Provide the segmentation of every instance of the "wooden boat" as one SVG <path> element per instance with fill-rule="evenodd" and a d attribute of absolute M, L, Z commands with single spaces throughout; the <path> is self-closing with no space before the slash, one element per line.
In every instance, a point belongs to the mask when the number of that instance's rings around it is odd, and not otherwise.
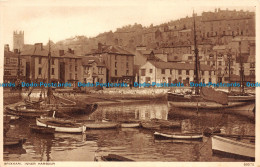
<path fill-rule="evenodd" d="M 160 129 L 160 125 L 155 123 L 151 121 L 143 121 L 142 123 L 141 121 L 141 126 L 145 129 L 154 130 L 156 130 Z"/>
<path fill-rule="evenodd" d="M 45 134 L 54 134 L 55 130 L 55 128 L 46 127 L 34 125 L 30 124 L 29 126 L 32 132 L 40 133 Z"/>
<path fill-rule="evenodd" d="M 36 118 L 36 125 L 38 126 L 54 128 L 55 130 L 55 132 L 75 133 L 81 133 L 85 132 L 86 128 L 82 123 L 78 123 L 74 121 L 61 119 L 59 118 L 48 117 L 44 117 L 42 118 Z"/>
<path fill-rule="evenodd" d="M 241 158 L 255 158 L 255 145 L 253 144 L 246 143 L 239 141 L 233 140 L 225 137 L 221 137 L 216 135 L 212 137 L 212 150 L 214 154 L 219 154 L 226 155 L 231 156 L 229 155 L 235 156 Z"/>
<path fill-rule="evenodd" d="M 134 120 L 125 120 L 123 121 L 119 121 L 121 129 L 122 128 L 136 128 L 140 127 L 140 121 Z"/>
<path fill-rule="evenodd" d="M 160 128 L 181 128 L 181 122 L 177 121 L 179 122 L 175 121 L 176 122 L 166 120 L 158 119 L 152 119 L 151 121 L 155 123 L 160 125 Z"/>
<path fill-rule="evenodd" d="M 87 129 L 111 129 L 116 128 L 120 125 L 118 123 L 110 122 L 86 122 L 88 123 L 84 123 L 84 125 L 86 128 Z"/>
<path fill-rule="evenodd" d="M 122 156 L 114 154 L 109 154 L 105 156 L 102 156 L 98 157 L 96 155 L 94 161 L 134 161 L 134 160 L 126 158 Z"/>
<path fill-rule="evenodd" d="M 186 140 L 202 140 L 203 136 L 203 134 L 201 133 L 165 133 L 155 132 L 154 135 L 156 139 L 171 139 Z"/>
<path fill-rule="evenodd" d="M 4 137 L 4 147 L 18 147 L 23 145 L 26 141 L 26 139 L 24 138 L 20 139 L 18 138 Z"/>

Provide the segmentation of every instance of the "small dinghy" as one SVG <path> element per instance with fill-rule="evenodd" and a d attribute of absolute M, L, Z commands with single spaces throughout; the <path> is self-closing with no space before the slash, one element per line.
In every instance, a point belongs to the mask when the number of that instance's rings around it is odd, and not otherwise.
<path fill-rule="evenodd" d="M 155 132 L 154 135 L 156 139 L 171 139 L 186 140 L 202 140 L 203 136 L 203 134 L 201 133 L 167 133 Z"/>
<path fill-rule="evenodd" d="M 32 132 L 44 134 L 54 134 L 55 132 L 55 128 L 46 127 L 34 125 L 30 124 L 32 125 L 29 125 L 30 128 Z"/>
<path fill-rule="evenodd" d="M 4 140 L 4 147 L 18 147 L 23 145 L 26 141 L 26 139 L 24 138 L 21 139 L 19 138 L 5 137 Z"/>
<path fill-rule="evenodd" d="M 215 135 L 215 136 L 212 137 L 212 150 L 214 154 L 218 154 L 230 156 L 235 156 L 239 158 L 246 159 L 255 159 L 255 144 L 246 143 L 244 142 L 231 139 L 227 138 L 228 137 L 223 137 Z"/>
<path fill-rule="evenodd" d="M 122 156 L 114 154 L 109 154 L 105 156 L 95 157 L 95 159 L 93 160 L 98 161 L 134 161 L 134 160 L 126 158 Z"/>
<path fill-rule="evenodd" d="M 120 127 L 123 128 L 139 128 L 140 126 L 140 122 L 135 120 L 131 120 L 127 121 L 126 120 L 124 121 L 120 121 Z"/>
<path fill-rule="evenodd" d="M 119 125 L 118 123 L 108 122 L 92 122 L 88 123 L 84 123 L 84 125 L 86 128 L 87 129 L 113 129 L 118 127 Z"/>
<path fill-rule="evenodd" d="M 155 123 L 151 121 L 143 121 L 145 122 L 141 122 L 141 126 L 145 129 L 152 130 L 156 130 L 160 129 L 160 125 Z"/>
<path fill-rule="evenodd" d="M 74 121 L 61 119 L 59 118 L 47 117 L 43 117 L 45 118 L 36 118 L 36 125 L 39 126 L 43 127 L 54 128 L 55 130 L 55 132 L 74 133 L 81 133 L 85 132 L 86 128 L 82 123 L 78 123 Z"/>
<path fill-rule="evenodd" d="M 174 121 L 176 122 L 166 120 L 158 119 L 152 119 L 151 121 L 155 123 L 160 125 L 160 128 L 181 128 L 181 124 L 180 121 Z"/>

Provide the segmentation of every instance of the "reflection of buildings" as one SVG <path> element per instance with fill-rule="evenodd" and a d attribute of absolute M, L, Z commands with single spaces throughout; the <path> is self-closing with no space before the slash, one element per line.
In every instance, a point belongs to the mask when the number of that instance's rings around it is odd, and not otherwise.
<path fill-rule="evenodd" d="M 154 118 L 167 120 L 168 118 L 168 108 L 167 104 L 163 103 L 156 104 L 156 103 L 150 104 L 152 103 L 145 103 L 141 104 L 126 104 L 128 105 L 121 104 L 114 106 L 102 106 L 97 109 L 99 110 L 95 112 L 91 115 L 92 119 L 97 119 L 99 120 L 104 119 L 119 120 L 130 119 L 147 120 L 152 119 Z"/>

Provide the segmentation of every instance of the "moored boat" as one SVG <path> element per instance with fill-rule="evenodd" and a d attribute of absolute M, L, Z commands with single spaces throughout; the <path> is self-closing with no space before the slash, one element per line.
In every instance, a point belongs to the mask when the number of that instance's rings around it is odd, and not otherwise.
<path fill-rule="evenodd" d="M 142 121 L 141 124 L 141 126 L 145 129 L 153 130 L 157 130 L 160 129 L 160 125 L 155 123 L 152 121 Z"/>
<path fill-rule="evenodd" d="M 88 129 L 113 129 L 118 127 L 119 125 L 118 123 L 110 122 L 86 122 L 88 123 L 84 123 L 85 128 Z"/>
<path fill-rule="evenodd" d="M 45 134 L 54 134 L 55 130 L 55 128 L 46 127 L 34 125 L 30 124 L 32 125 L 29 125 L 30 128 L 32 132 L 40 133 Z"/>
<path fill-rule="evenodd" d="M 140 127 L 140 121 L 134 120 L 125 120 L 123 121 L 119 121 L 121 129 L 122 128 L 136 128 Z"/>
<path fill-rule="evenodd" d="M 159 119 L 152 119 L 151 121 L 155 123 L 160 125 L 160 128 L 181 128 L 181 122 L 177 121 L 171 121 Z"/>
<path fill-rule="evenodd" d="M 101 156 L 95 156 L 94 161 L 135 161 L 133 160 L 119 155 L 113 154 L 107 154 L 109 155 Z"/>
<path fill-rule="evenodd" d="M 222 154 L 236 156 L 240 158 L 250 158 L 254 159 L 255 157 L 255 145 L 253 144 L 246 143 L 239 141 L 233 140 L 225 137 L 221 137 L 216 135 L 212 137 L 212 150 L 214 154 Z"/>
<path fill-rule="evenodd" d="M 14 147 L 12 146 L 16 147 L 21 146 L 26 142 L 26 139 L 24 138 L 19 139 L 21 138 L 4 137 L 4 146 L 7 147 Z"/>
<path fill-rule="evenodd" d="M 155 132 L 154 135 L 156 139 L 171 139 L 186 140 L 202 140 L 203 138 L 203 134 L 201 133 L 169 133 Z"/>
<path fill-rule="evenodd" d="M 78 123 L 70 120 L 66 120 L 58 118 L 46 117 L 42 118 L 36 118 L 36 125 L 39 126 L 54 128 L 55 130 L 55 132 L 75 133 L 81 133 L 85 132 L 86 128 L 82 123 Z"/>

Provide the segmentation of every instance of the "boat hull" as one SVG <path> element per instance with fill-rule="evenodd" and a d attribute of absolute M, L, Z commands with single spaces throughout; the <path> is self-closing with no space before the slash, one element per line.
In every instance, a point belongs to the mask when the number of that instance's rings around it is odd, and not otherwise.
<path fill-rule="evenodd" d="M 218 136 L 213 136 L 212 139 L 212 149 L 213 153 L 224 153 L 238 156 L 242 158 L 255 158 L 255 145 L 251 144 L 249 144 L 233 140 Z"/>
<path fill-rule="evenodd" d="M 140 123 L 121 123 L 120 127 L 121 125 L 121 128 L 136 128 L 140 127 Z"/>
<path fill-rule="evenodd" d="M 191 133 L 175 134 L 169 134 L 165 133 L 155 132 L 154 135 L 156 139 L 169 139 L 184 140 L 201 140 L 203 139 L 203 135 L 201 134 L 195 133 Z"/>
<path fill-rule="evenodd" d="M 43 119 L 37 118 L 36 119 L 36 125 L 38 126 L 47 127 L 54 128 L 55 130 L 55 132 L 73 133 L 80 133 L 85 132 L 86 128 L 86 127 L 82 125 L 83 126 L 77 125 L 69 127 L 59 126 L 61 125 L 56 125 L 49 123 L 47 123 L 49 122 Z"/>
<path fill-rule="evenodd" d="M 103 122 L 100 122 L 96 123 L 98 122 L 95 122 L 91 123 L 86 123 L 83 125 L 87 128 L 85 129 L 113 129 L 118 127 L 118 123 Z"/>

